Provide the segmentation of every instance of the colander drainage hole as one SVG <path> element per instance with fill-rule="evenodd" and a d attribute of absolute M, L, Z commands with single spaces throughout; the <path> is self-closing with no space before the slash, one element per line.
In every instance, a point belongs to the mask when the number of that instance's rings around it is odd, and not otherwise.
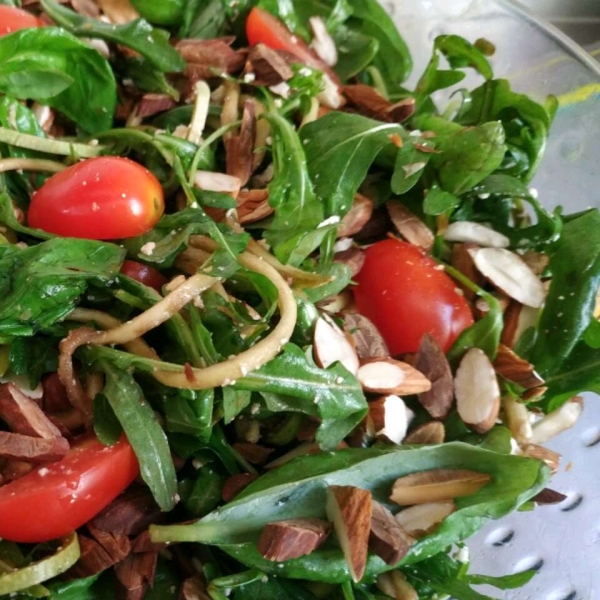
<path fill-rule="evenodd" d="M 546 600 L 577 600 L 578 595 L 576 590 L 571 589 L 563 590 L 565 589 L 554 592 L 547 597 Z"/>
<path fill-rule="evenodd" d="M 515 535 L 514 530 L 504 527 L 499 527 L 490 533 L 487 538 L 486 541 L 487 544 L 495 547 L 501 547 L 505 546 L 511 542 Z"/>
<path fill-rule="evenodd" d="M 513 570 L 513 573 L 519 573 L 530 570 L 539 571 L 541 570 L 544 564 L 544 559 L 538 556 L 533 555 L 522 559 L 516 564 Z"/>
<path fill-rule="evenodd" d="M 581 436 L 581 440 L 586 447 L 592 447 L 597 446 L 600 442 L 600 428 L 596 427 L 593 427 L 586 430 Z"/>
<path fill-rule="evenodd" d="M 584 498 L 583 498 L 582 494 L 576 492 L 572 492 L 567 495 L 567 498 L 558 506 L 562 512 L 570 512 L 578 508 L 582 503 Z"/>

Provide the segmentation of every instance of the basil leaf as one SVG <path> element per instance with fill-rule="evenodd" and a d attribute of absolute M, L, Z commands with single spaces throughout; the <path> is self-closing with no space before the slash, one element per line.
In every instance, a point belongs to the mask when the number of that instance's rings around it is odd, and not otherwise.
<path fill-rule="evenodd" d="M 183 0 L 161 0 L 161 3 L 154 0 L 132 0 L 133 5 L 143 18 L 152 23 L 169 26 L 178 24 L 182 18 L 186 2 Z"/>
<path fill-rule="evenodd" d="M 91 134 L 111 127 L 116 104 L 116 82 L 109 64 L 97 51 L 65 31 L 57 28 L 24 29 L 0 38 L 0 91 L 15 98 L 40 100 L 64 114 Z"/>
<path fill-rule="evenodd" d="M 128 23 L 117 25 L 110 24 L 88 17 L 79 14 L 59 4 L 53 0 L 41 0 L 42 7 L 49 16 L 61 26 L 71 31 L 74 35 L 89 38 L 98 38 L 126 46 L 138 52 L 159 70 L 166 72 L 176 72 L 183 71 L 185 67 L 185 62 L 181 55 L 169 44 L 168 35 L 165 31 L 154 28 L 144 19 L 137 19 Z M 164 7 L 165 1 L 161 0 L 160 6 Z"/>
<path fill-rule="evenodd" d="M 116 367 L 106 361 L 102 361 L 98 366 L 106 375 L 106 383 L 103 392 L 121 425 L 139 461 L 141 476 L 148 486 L 161 509 L 165 511 L 172 510 L 176 504 L 177 483 L 175 470 L 166 436 L 157 419 L 153 410 L 145 399 L 142 391 L 131 374 Z"/>
<path fill-rule="evenodd" d="M 355 195 L 379 153 L 386 147 L 393 146 L 389 136 L 393 134 L 405 134 L 401 125 L 380 122 L 358 115 L 336 112 L 332 112 L 302 128 L 300 133 L 306 153 L 308 169 L 315 188 L 316 195 L 323 204 L 326 217 L 336 216 L 343 217 L 351 207 Z"/>
<path fill-rule="evenodd" d="M 64 318 L 73 308 L 90 283 L 95 283 L 105 287 L 120 269 L 125 251 L 113 244 L 80 239 L 56 238 L 22 250 L 13 246 L 0 246 L 0 333 L 28 336 L 39 330 L 47 328 Z"/>
<path fill-rule="evenodd" d="M 319 368 L 310 361 L 301 349 L 291 344 L 286 344 L 283 352 L 260 369 L 237 381 L 236 388 L 259 392 L 265 400 L 267 408 L 274 412 L 298 412 L 317 417 L 321 420 L 316 439 L 321 446 L 328 449 L 335 448 L 363 419 L 367 410 L 366 400 L 356 379 L 341 364 L 337 363 L 326 370 Z"/>
<path fill-rule="evenodd" d="M 430 447 L 404 447 L 343 450 L 295 459 L 250 484 L 235 500 L 193 524 L 150 527 L 153 541 L 193 541 L 216 545 L 248 567 L 285 577 L 339 583 L 349 579 L 348 568 L 339 549 L 329 544 L 307 556 L 281 563 L 268 562 L 257 552 L 256 543 L 264 524 L 290 518 L 325 517 L 325 498 L 328 485 L 351 485 L 370 490 L 377 501 L 387 503 L 390 488 L 397 478 L 415 472 L 437 468 L 462 468 L 490 474 L 491 482 L 475 494 L 455 500 L 459 509 L 447 518 L 436 532 L 418 540 L 400 564 L 409 565 L 435 555 L 478 530 L 491 518 L 498 518 L 517 508 L 542 489 L 549 476 L 549 469 L 542 462 L 522 457 L 501 455 L 464 444 L 454 442 Z M 366 573 L 366 579 L 392 568 L 374 555 L 369 555 Z"/>

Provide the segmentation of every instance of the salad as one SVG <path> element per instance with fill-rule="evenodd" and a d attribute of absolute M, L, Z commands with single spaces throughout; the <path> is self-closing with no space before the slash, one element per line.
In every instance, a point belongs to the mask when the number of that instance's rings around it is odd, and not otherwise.
<path fill-rule="evenodd" d="M 528 185 L 540 164 L 558 102 L 552 96 L 541 102 L 514 91 L 490 67 L 493 42 L 442 34 L 434 40 L 432 57 L 413 90 L 405 86 L 412 60 L 399 32 L 376 0 L 236 0 L 26 1 L 2 0 L 0 12 L 0 597 L 92 599 L 277 600 L 487 599 L 473 587 L 484 583 L 506 590 L 527 584 L 534 570 L 500 577 L 470 574 L 465 540 L 491 519 L 565 499 L 548 483 L 561 458 L 542 444 L 576 423 L 582 411 L 581 390 L 598 391 L 600 215 L 596 209 L 574 214 L 546 210 Z M 460 86 L 468 72 L 481 80 L 472 90 Z"/>

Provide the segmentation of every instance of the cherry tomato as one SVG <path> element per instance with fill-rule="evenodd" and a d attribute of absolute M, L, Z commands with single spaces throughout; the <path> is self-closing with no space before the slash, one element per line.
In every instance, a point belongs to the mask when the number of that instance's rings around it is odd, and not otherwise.
<path fill-rule="evenodd" d="M 435 261 L 426 255 L 417 247 L 399 240 L 387 239 L 367 248 L 364 266 L 355 278 L 358 284 L 353 291 L 359 312 L 373 321 L 385 339 L 392 355 L 417 352 L 424 334 L 430 333 L 442 347 L 447 352 L 461 332 L 473 323 L 473 316 L 465 299 L 457 291 L 457 286 L 450 277 L 436 267 Z"/>
<path fill-rule="evenodd" d="M 33 195 L 28 214 L 29 226 L 62 236 L 103 240 L 127 238 L 140 235 L 152 229 L 164 212 L 164 197 L 162 188 L 156 177 L 141 165 L 125 158 L 109 157 L 92 158 L 76 164 L 53 176 Z"/>
<path fill-rule="evenodd" d="M 21 29 L 41 27 L 45 25 L 43 21 L 30 13 L 22 9 L 4 5 L 0 5 L 0 37 L 14 32 Z"/>
<path fill-rule="evenodd" d="M 0 487 L 0 538 L 16 542 L 37 543 L 65 536 L 90 520 L 111 502 L 133 482 L 139 472 L 139 465 L 131 446 L 124 437 L 112 447 L 105 446 L 93 435 L 86 434 L 75 441 L 69 452 L 62 460 L 38 467 L 23 477 Z"/>
<path fill-rule="evenodd" d="M 267 11 L 255 6 L 250 12 L 246 21 L 246 35 L 251 46 L 261 43 L 272 49 L 285 51 L 297 57 L 299 61 L 318 70 L 323 71 L 329 75 L 334 82 L 338 83 L 339 79 L 332 69 L 322 60 L 313 51 L 303 39 L 295 35 L 286 27 L 284 23 Z"/>
<path fill-rule="evenodd" d="M 139 282 L 160 292 L 162 288 L 168 281 L 158 270 L 152 267 L 135 261 L 125 260 L 121 269 L 121 273 Z"/>

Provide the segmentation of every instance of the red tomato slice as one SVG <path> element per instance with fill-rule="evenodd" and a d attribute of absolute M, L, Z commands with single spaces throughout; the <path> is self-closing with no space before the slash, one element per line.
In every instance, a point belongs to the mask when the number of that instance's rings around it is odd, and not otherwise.
<path fill-rule="evenodd" d="M 41 27 L 45 25 L 43 21 L 25 10 L 5 5 L 0 5 L 0 37 L 14 32 L 21 29 Z"/>
<path fill-rule="evenodd" d="M 339 79 L 335 73 L 324 61 L 319 58 L 303 39 L 295 35 L 287 28 L 283 22 L 265 10 L 255 7 L 250 12 L 246 21 L 246 35 L 251 46 L 261 43 L 272 49 L 285 51 L 297 57 L 300 62 L 328 74 L 334 82 L 339 84 Z"/>
<path fill-rule="evenodd" d="M 377 326 L 387 343 L 392 355 L 417 352 L 424 334 L 430 333 L 442 347 L 447 352 L 461 332 L 474 322 L 470 308 L 464 297 L 457 292 L 457 285 L 442 271 L 436 268 L 436 262 L 415 246 L 395 239 L 386 239 L 366 249 L 364 267 L 355 279 L 358 284 L 353 290 L 359 312 L 369 318 Z"/>
<path fill-rule="evenodd" d="M 160 292 L 163 286 L 167 283 L 167 279 L 156 269 L 150 266 L 137 262 L 138 261 L 124 260 L 121 270 L 121 273 L 139 282 Z"/>
<path fill-rule="evenodd" d="M 105 446 L 92 435 L 87 434 L 77 439 L 67 455 L 61 461 L 38 467 L 23 477 L 0 487 L 0 538 L 16 542 L 37 543 L 63 537 L 89 521 L 130 485 L 139 473 L 138 460 L 125 437 L 112 447 Z"/>
<path fill-rule="evenodd" d="M 125 158 L 117 157 L 97 157 L 80 162 L 53 176 L 33 195 L 28 214 L 29 226 L 62 236 L 103 240 L 127 238 L 140 235 L 152 229 L 164 212 L 164 197 L 162 187 L 154 175 L 141 165 Z"/>

